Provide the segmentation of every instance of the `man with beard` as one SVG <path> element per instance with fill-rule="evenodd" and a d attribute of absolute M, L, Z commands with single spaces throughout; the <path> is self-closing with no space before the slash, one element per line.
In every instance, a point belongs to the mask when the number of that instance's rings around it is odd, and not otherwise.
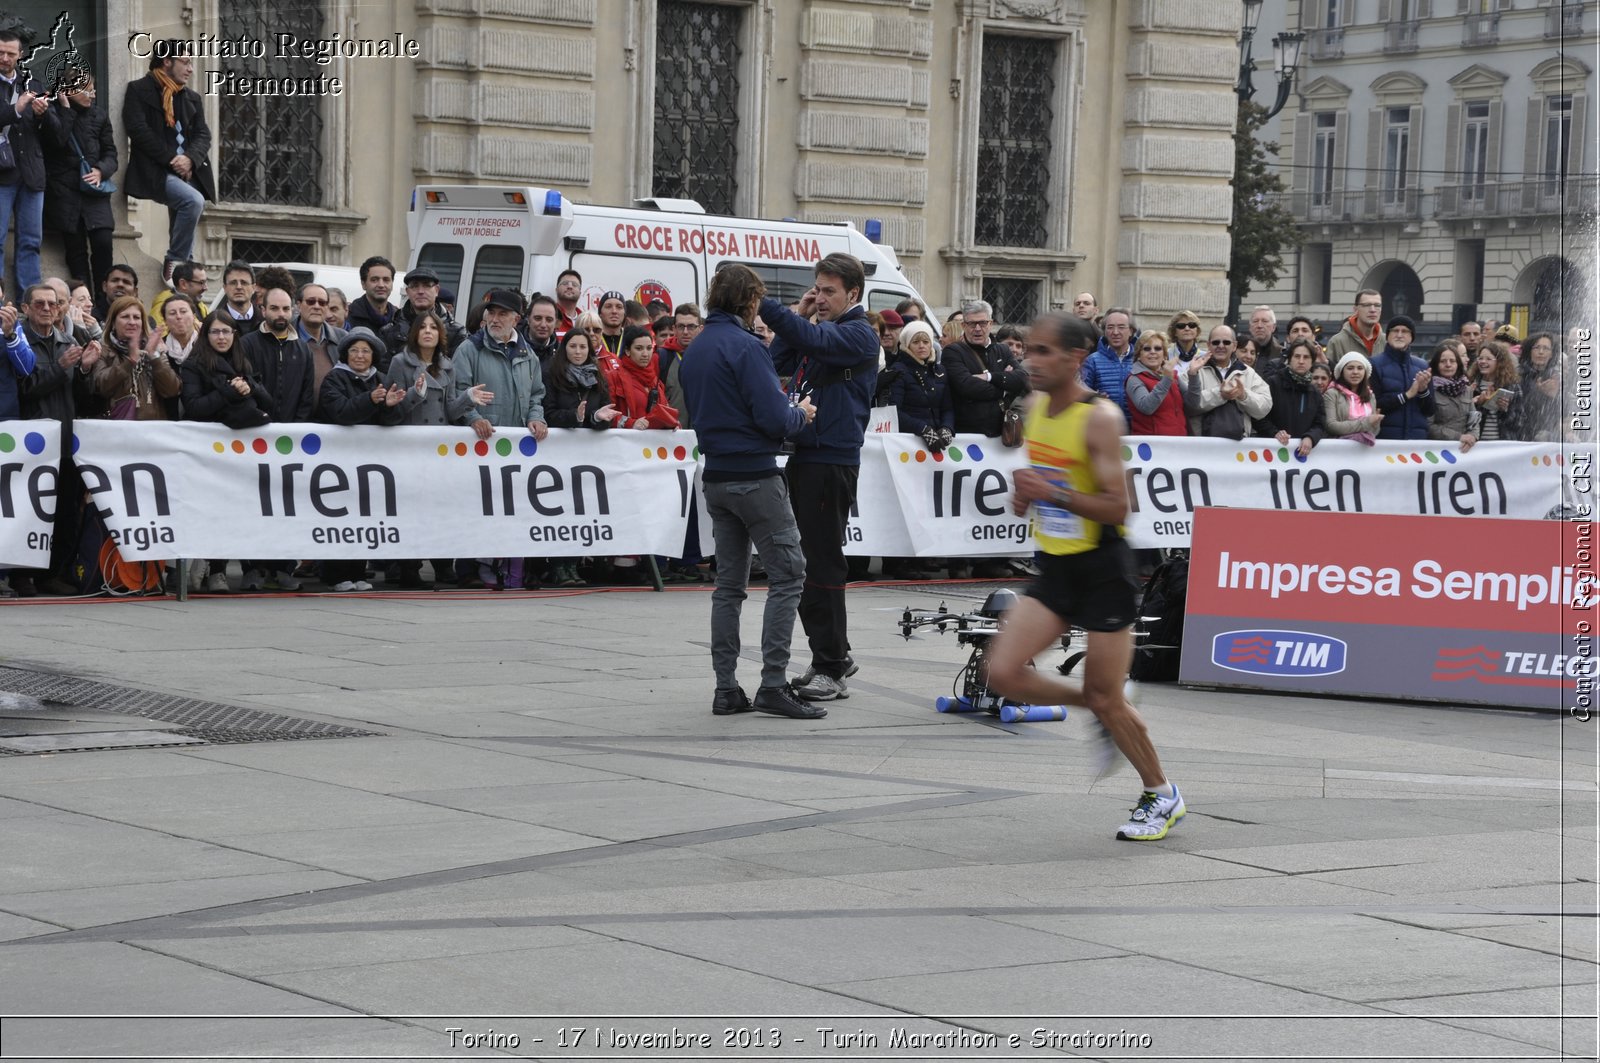
<path fill-rule="evenodd" d="M 455 388 L 458 396 L 481 384 L 493 397 L 485 404 L 474 407 L 477 416 L 470 425 L 480 439 L 487 440 L 499 428 L 526 429 L 540 442 L 549 434 L 543 404 L 545 389 L 540 361 L 517 328 L 520 319 L 521 297 L 516 291 L 496 289 L 486 293 L 482 328 L 457 346 L 453 358 Z M 482 559 L 479 576 L 484 584 L 503 589 L 522 589 L 525 585 L 523 557 Z"/>
<path fill-rule="evenodd" d="M 582 310 L 578 302 L 582 289 L 582 277 L 575 269 L 565 269 L 558 275 L 555 293 L 559 323 L 557 332 L 558 338 L 563 337 L 573 326 Z"/>
<path fill-rule="evenodd" d="M 289 291 L 273 287 L 263 298 L 260 327 L 242 337 L 241 347 L 271 398 L 272 406 L 269 411 L 272 421 L 289 423 L 310 421 L 313 412 L 315 395 L 313 388 L 314 370 L 309 349 L 292 325 L 292 301 Z M 246 570 L 241 585 L 242 590 L 299 590 L 302 582 L 292 574 L 296 566 L 294 560 L 258 560 L 245 562 Z"/>

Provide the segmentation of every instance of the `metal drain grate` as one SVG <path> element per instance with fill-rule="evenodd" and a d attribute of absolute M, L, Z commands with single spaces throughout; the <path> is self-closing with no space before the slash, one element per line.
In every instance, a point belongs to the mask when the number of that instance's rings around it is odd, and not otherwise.
<path fill-rule="evenodd" d="M 177 725 L 177 729 L 166 733 L 186 735 L 213 744 L 235 744 L 266 741 L 379 736 L 383 733 L 304 719 L 242 707 L 136 689 L 87 679 L 0 666 L 0 691 L 29 695 L 45 702 L 104 711 Z M 0 748 L 0 756 L 28 754 Z"/>

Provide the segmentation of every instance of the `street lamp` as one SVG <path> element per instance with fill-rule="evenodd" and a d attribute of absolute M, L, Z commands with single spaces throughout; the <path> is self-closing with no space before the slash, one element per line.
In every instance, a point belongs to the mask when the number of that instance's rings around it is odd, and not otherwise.
<path fill-rule="evenodd" d="M 1305 34 L 1284 32 L 1273 38 L 1274 69 L 1278 78 L 1276 100 L 1265 116 L 1268 120 L 1279 113 L 1287 102 L 1305 38 Z M 1252 47 L 1264 0 L 1244 0 L 1244 21 L 1240 37 L 1240 67 L 1235 91 L 1242 103 L 1254 98 Z"/>

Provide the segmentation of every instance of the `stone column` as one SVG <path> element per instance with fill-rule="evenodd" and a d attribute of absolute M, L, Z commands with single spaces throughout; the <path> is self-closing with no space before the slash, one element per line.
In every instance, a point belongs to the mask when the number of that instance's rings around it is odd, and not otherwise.
<path fill-rule="evenodd" d="M 1236 42 L 1243 14 L 1238 0 L 1132 0 L 1125 4 L 1130 32 L 1121 162 L 1120 231 L 1117 246 L 1119 268 L 1114 303 L 1132 308 L 1141 328 L 1163 327 L 1174 312 L 1188 308 L 1205 320 L 1221 320 L 1228 301 L 1227 267 L 1230 250 L 1231 186 L 1237 101 L 1233 87 L 1238 66 Z"/>

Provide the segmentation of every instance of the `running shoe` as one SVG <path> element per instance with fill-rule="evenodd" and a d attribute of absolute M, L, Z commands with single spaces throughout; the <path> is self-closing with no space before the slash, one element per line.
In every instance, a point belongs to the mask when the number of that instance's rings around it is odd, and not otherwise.
<path fill-rule="evenodd" d="M 1148 841 L 1159 840 L 1167 835 L 1171 826 L 1186 815 L 1186 808 L 1178 789 L 1174 785 L 1172 798 L 1166 798 L 1149 789 L 1143 792 L 1138 802 L 1131 812 L 1130 820 L 1119 829 L 1115 837 L 1119 840 Z"/>
<path fill-rule="evenodd" d="M 336 593 L 348 593 L 356 591 L 356 585 L 354 581 L 345 580 L 335 583 L 330 589 Z"/>
<path fill-rule="evenodd" d="M 808 677 L 803 676 L 801 681 L 797 681 L 793 684 L 794 692 L 800 697 L 808 701 L 823 701 L 849 698 L 848 689 L 844 679 L 832 677 L 820 672 L 811 671 Z"/>

